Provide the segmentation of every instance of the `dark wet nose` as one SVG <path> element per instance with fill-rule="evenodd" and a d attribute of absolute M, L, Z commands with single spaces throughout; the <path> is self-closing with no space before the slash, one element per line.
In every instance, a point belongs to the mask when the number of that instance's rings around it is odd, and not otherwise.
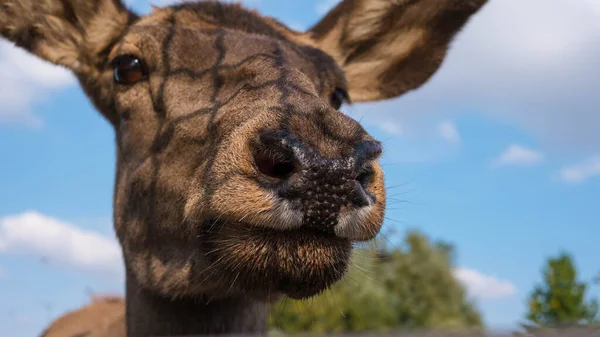
<path fill-rule="evenodd" d="M 304 216 L 302 225 L 330 231 L 336 226 L 341 208 L 358 208 L 368 206 L 375 202 L 375 197 L 369 191 L 369 187 L 373 181 L 374 173 L 371 162 L 381 154 L 382 149 L 380 143 L 375 141 L 364 141 L 354 146 L 345 156 L 337 158 L 327 158 L 322 156 L 315 150 L 288 132 L 282 131 L 275 131 L 261 134 L 255 152 L 255 160 L 258 170 L 264 175 L 272 179 L 278 195 L 301 206 Z"/>

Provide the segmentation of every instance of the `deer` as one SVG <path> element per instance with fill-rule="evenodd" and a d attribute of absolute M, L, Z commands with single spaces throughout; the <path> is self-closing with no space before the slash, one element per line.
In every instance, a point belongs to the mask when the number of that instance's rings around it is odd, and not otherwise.
<path fill-rule="evenodd" d="M 343 104 L 393 99 L 422 86 L 438 71 L 454 38 L 488 0 L 343 0 L 307 31 L 295 30 L 244 5 L 211 1 L 189 1 L 152 9 L 148 15 L 137 15 L 120 0 L 0 0 L 0 30 L 2 37 L 39 58 L 72 71 L 91 103 L 114 129 L 117 152 L 113 202 L 113 222 L 125 266 L 125 298 L 97 300 L 52 322 L 42 336 L 122 336 L 133 337 L 247 333 L 266 334 L 269 304 L 283 297 L 300 300 L 318 295 L 343 278 L 352 259 L 353 246 L 376 238 L 384 222 L 386 199 L 383 170 L 379 162 L 384 147 L 359 122 L 340 111 Z"/>

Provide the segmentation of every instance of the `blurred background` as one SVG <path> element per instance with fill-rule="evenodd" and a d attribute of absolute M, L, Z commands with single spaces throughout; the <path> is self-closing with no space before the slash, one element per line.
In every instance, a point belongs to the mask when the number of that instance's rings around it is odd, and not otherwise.
<path fill-rule="evenodd" d="M 385 143 L 383 162 L 389 194 L 386 224 L 379 240 L 358 249 L 355 264 L 347 278 L 322 296 L 303 302 L 286 300 L 273 306 L 270 323 L 275 332 L 336 332 L 436 328 L 471 328 L 510 332 L 525 326 L 571 323 L 598 324 L 595 299 L 600 296 L 600 201 L 600 0 L 491 0 L 457 37 L 440 71 L 422 88 L 392 101 L 346 106 L 343 111 L 363 123 L 370 133 Z M 88 101 L 71 74 L 36 59 L 0 40 L 0 318 L 0 337 L 36 337 L 51 320 L 88 302 L 92 293 L 123 293 L 123 268 L 111 221 L 115 156 L 114 133 Z M 244 3 L 299 30 L 307 29 L 336 4 L 338 0 L 249 0 Z M 129 6 L 143 14 L 151 10 L 148 0 L 128 0 Z M 165 5 L 167 0 L 154 0 L 153 4 Z"/>

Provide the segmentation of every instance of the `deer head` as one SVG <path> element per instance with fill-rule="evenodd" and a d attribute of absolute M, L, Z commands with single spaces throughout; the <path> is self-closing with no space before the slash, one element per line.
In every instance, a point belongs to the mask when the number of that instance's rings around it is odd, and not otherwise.
<path fill-rule="evenodd" d="M 383 148 L 361 125 L 338 110 L 345 101 L 365 102 L 396 97 L 424 84 L 438 69 L 454 36 L 487 0 L 344 0 L 310 30 L 298 33 L 275 20 L 235 5 L 209 1 L 184 3 L 155 10 L 143 18 L 130 11 L 118 0 L 0 0 L 0 31 L 3 36 L 42 59 L 71 69 L 96 108 L 114 127 L 118 152 L 114 202 L 114 223 L 128 272 L 143 288 L 171 299 L 209 293 L 218 296 L 241 294 L 263 297 L 280 293 L 299 299 L 317 294 L 341 278 L 349 262 L 352 244 L 374 238 L 382 226 L 386 201 L 383 172 L 377 161 Z"/>

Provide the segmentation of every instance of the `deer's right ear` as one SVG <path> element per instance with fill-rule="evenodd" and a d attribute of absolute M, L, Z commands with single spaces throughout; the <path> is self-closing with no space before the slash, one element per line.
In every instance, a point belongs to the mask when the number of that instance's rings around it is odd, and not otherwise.
<path fill-rule="evenodd" d="M 397 97 L 426 83 L 440 67 L 452 40 L 475 13 L 477 13 L 489 0 L 343 0 L 308 32 L 315 45 L 332 56 L 345 71 L 348 81 L 348 87 L 351 100 L 356 102 L 372 101 Z"/>
<path fill-rule="evenodd" d="M 120 0 L 0 0 L 0 34 L 17 45 L 45 60 L 55 64 L 64 66 L 80 74 L 85 73 L 103 61 L 106 50 L 116 42 L 136 16 L 125 8 Z"/>

